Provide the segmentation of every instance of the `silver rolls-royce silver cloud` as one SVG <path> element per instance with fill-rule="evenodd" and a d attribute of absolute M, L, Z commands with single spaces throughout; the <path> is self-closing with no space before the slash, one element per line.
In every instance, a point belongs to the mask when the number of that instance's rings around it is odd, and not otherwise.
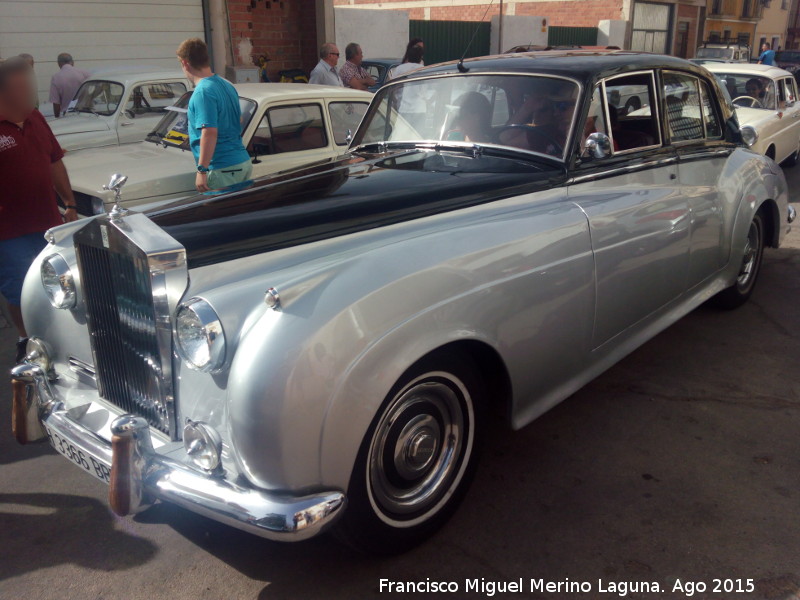
<path fill-rule="evenodd" d="M 24 284 L 23 313 L 31 338 L 25 360 L 13 369 L 15 434 L 21 443 L 47 439 L 66 459 L 109 485 L 109 506 L 123 516 L 163 500 L 273 540 L 302 540 L 330 529 L 355 546 L 373 552 L 401 552 L 431 535 L 453 513 L 474 474 L 489 411 L 503 413 L 512 429 L 523 427 L 703 302 L 730 309 L 747 301 L 757 281 L 764 247 L 778 247 L 794 218 L 783 173 L 773 161 L 744 147 L 732 105 L 709 72 L 681 59 L 629 52 L 576 50 L 489 57 L 427 67 L 393 81 L 376 94 L 345 155 L 327 163 L 134 212 L 117 205 L 112 212 L 52 229 Z M 635 111 L 613 100 L 633 93 L 640 100 Z M 124 195 L 124 174 L 113 176 L 108 188 Z"/>

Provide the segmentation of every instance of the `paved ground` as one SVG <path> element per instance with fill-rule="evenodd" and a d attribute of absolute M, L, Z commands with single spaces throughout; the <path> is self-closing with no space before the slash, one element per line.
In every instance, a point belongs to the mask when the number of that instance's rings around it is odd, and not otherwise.
<path fill-rule="evenodd" d="M 465 578 L 589 581 L 593 591 L 584 595 L 526 592 L 494 596 L 521 598 L 613 598 L 621 594 L 600 594 L 597 581 L 655 581 L 668 590 L 664 595 L 631 593 L 628 598 L 679 598 L 689 596 L 671 592 L 674 580 L 705 582 L 710 588 L 714 578 L 754 579 L 754 593 L 694 593 L 694 598 L 800 599 L 800 385 L 796 376 L 800 345 L 800 232 L 795 232 L 784 249 L 767 253 L 759 286 L 750 304 L 735 312 L 697 310 L 525 430 L 510 435 L 498 425 L 493 432 L 475 484 L 457 517 L 429 543 L 394 560 L 358 557 L 327 537 L 298 545 L 277 545 L 224 527 L 175 507 L 158 505 L 135 519 L 114 517 L 105 506 L 106 487 L 78 471 L 46 446 L 20 447 L 10 437 L 8 385 L 0 385 L 0 599 L 36 599 L 355 599 L 396 596 L 379 592 L 379 578 L 416 582 L 427 578 L 459 582 L 462 592 L 448 598 L 483 598 L 487 595 L 463 592 Z M 12 331 L 0 328 L 0 365 L 11 367 Z M 794 189 L 800 191 L 800 167 L 789 172 Z"/>

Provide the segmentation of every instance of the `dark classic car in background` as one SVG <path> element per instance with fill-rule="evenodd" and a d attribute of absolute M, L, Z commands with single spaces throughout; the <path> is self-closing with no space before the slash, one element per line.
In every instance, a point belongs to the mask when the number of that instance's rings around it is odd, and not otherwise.
<path fill-rule="evenodd" d="M 378 92 L 353 139 L 350 154 L 329 164 L 263 180 L 228 194 L 191 197 L 138 214 L 123 209 L 49 231 L 48 245 L 29 272 L 23 293 L 24 315 L 31 334 L 28 357 L 13 370 L 15 431 L 20 442 L 49 437 L 56 449 L 85 471 L 109 483 L 109 502 L 117 514 L 130 514 L 162 499 L 273 540 L 302 540 L 331 526 L 350 543 L 375 553 L 398 552 L 426 538 L 454 512 L 475 471 L 488 410 L 502 413 L 514 429 L 527 424 L 706 300 L 730 309 L 745 302 L 756 284 L 764 246 L 778 246 L 794 217 L 782 172 L 773 161 L 743 147 L 733 109 L 707 71 L 680 59 L 625 52 L 549 52 L 476 59 L 426 68 L 392 82 Z M 617 109 L 607 100 L 620 90 L 634 92 L 642 104 L 638 110 Z"/>

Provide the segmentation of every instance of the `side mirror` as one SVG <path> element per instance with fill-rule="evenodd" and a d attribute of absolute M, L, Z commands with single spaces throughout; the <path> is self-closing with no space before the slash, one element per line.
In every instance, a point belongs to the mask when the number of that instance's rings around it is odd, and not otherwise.
<path fill-rule="evenodd" d="M 610 138 L 605 133 L 599 132 L 593 132 L 587 138 L 585 144 L 585 155 L 591 158 L 598 159 L 610 156 L 612 152 L 612 146 Z"/>
<path fill-rule="evenodd" d="M 347 129 L 346 136 L 345 140 L 347 144 L 351 144 L 350 143 L 352 140 L 353 134 L 352 136 L 352 131 L 351 129 Z"/>

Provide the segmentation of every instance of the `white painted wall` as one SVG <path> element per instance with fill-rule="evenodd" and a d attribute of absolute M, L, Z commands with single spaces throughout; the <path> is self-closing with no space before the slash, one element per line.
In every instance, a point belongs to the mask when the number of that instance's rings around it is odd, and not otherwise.
<path fill-rule="evenodd" d="M 58 69 L 56 60 L 58 53 L 67 52 L 73 55 L 76 66 L 88 70 L 124 65 L 143 65 L 177 67 L 175 51 L 182 40 L 191 37 L 204 37 L 203 17 L 201 0 L 1 0 L 0 5 L 0 56 L 6 58 L 27 52 L 34 56 L 38 90 L 42 103 L 48 100 L 50 78 Z"/>
<path fill-rule="evenodd" d="M 355 42 L 361 45 L 365 58 L 397 58 L 402 57 L 409 39 L 409 19 L 407 11 L 361 9 L 336 6 L 334 10 L 335 28 L 335 41 L 341 52 L 339 66 L 343 66 L 345 59 L 345 48 L 348 43 Z"/>
<path fill-rule="evenodd" d="M 627 26 L 627 22 L 623 20 L 600 20 L 598 24 L 597 46 L 617 46 L 620 48 L 625 48 L 625 41 Z"/>
<path fill-rule="evenodd" d="M 499 14 L 491 18 L 490 49 L 491 54 L 501 53 L 515 46 L 524 45 L 539 45 L 546 46 L 548 41 L 548 27 L 546 17 L 541 16 L 503 15 L 502 47 L 499 46 L 500 20 Z"/>

